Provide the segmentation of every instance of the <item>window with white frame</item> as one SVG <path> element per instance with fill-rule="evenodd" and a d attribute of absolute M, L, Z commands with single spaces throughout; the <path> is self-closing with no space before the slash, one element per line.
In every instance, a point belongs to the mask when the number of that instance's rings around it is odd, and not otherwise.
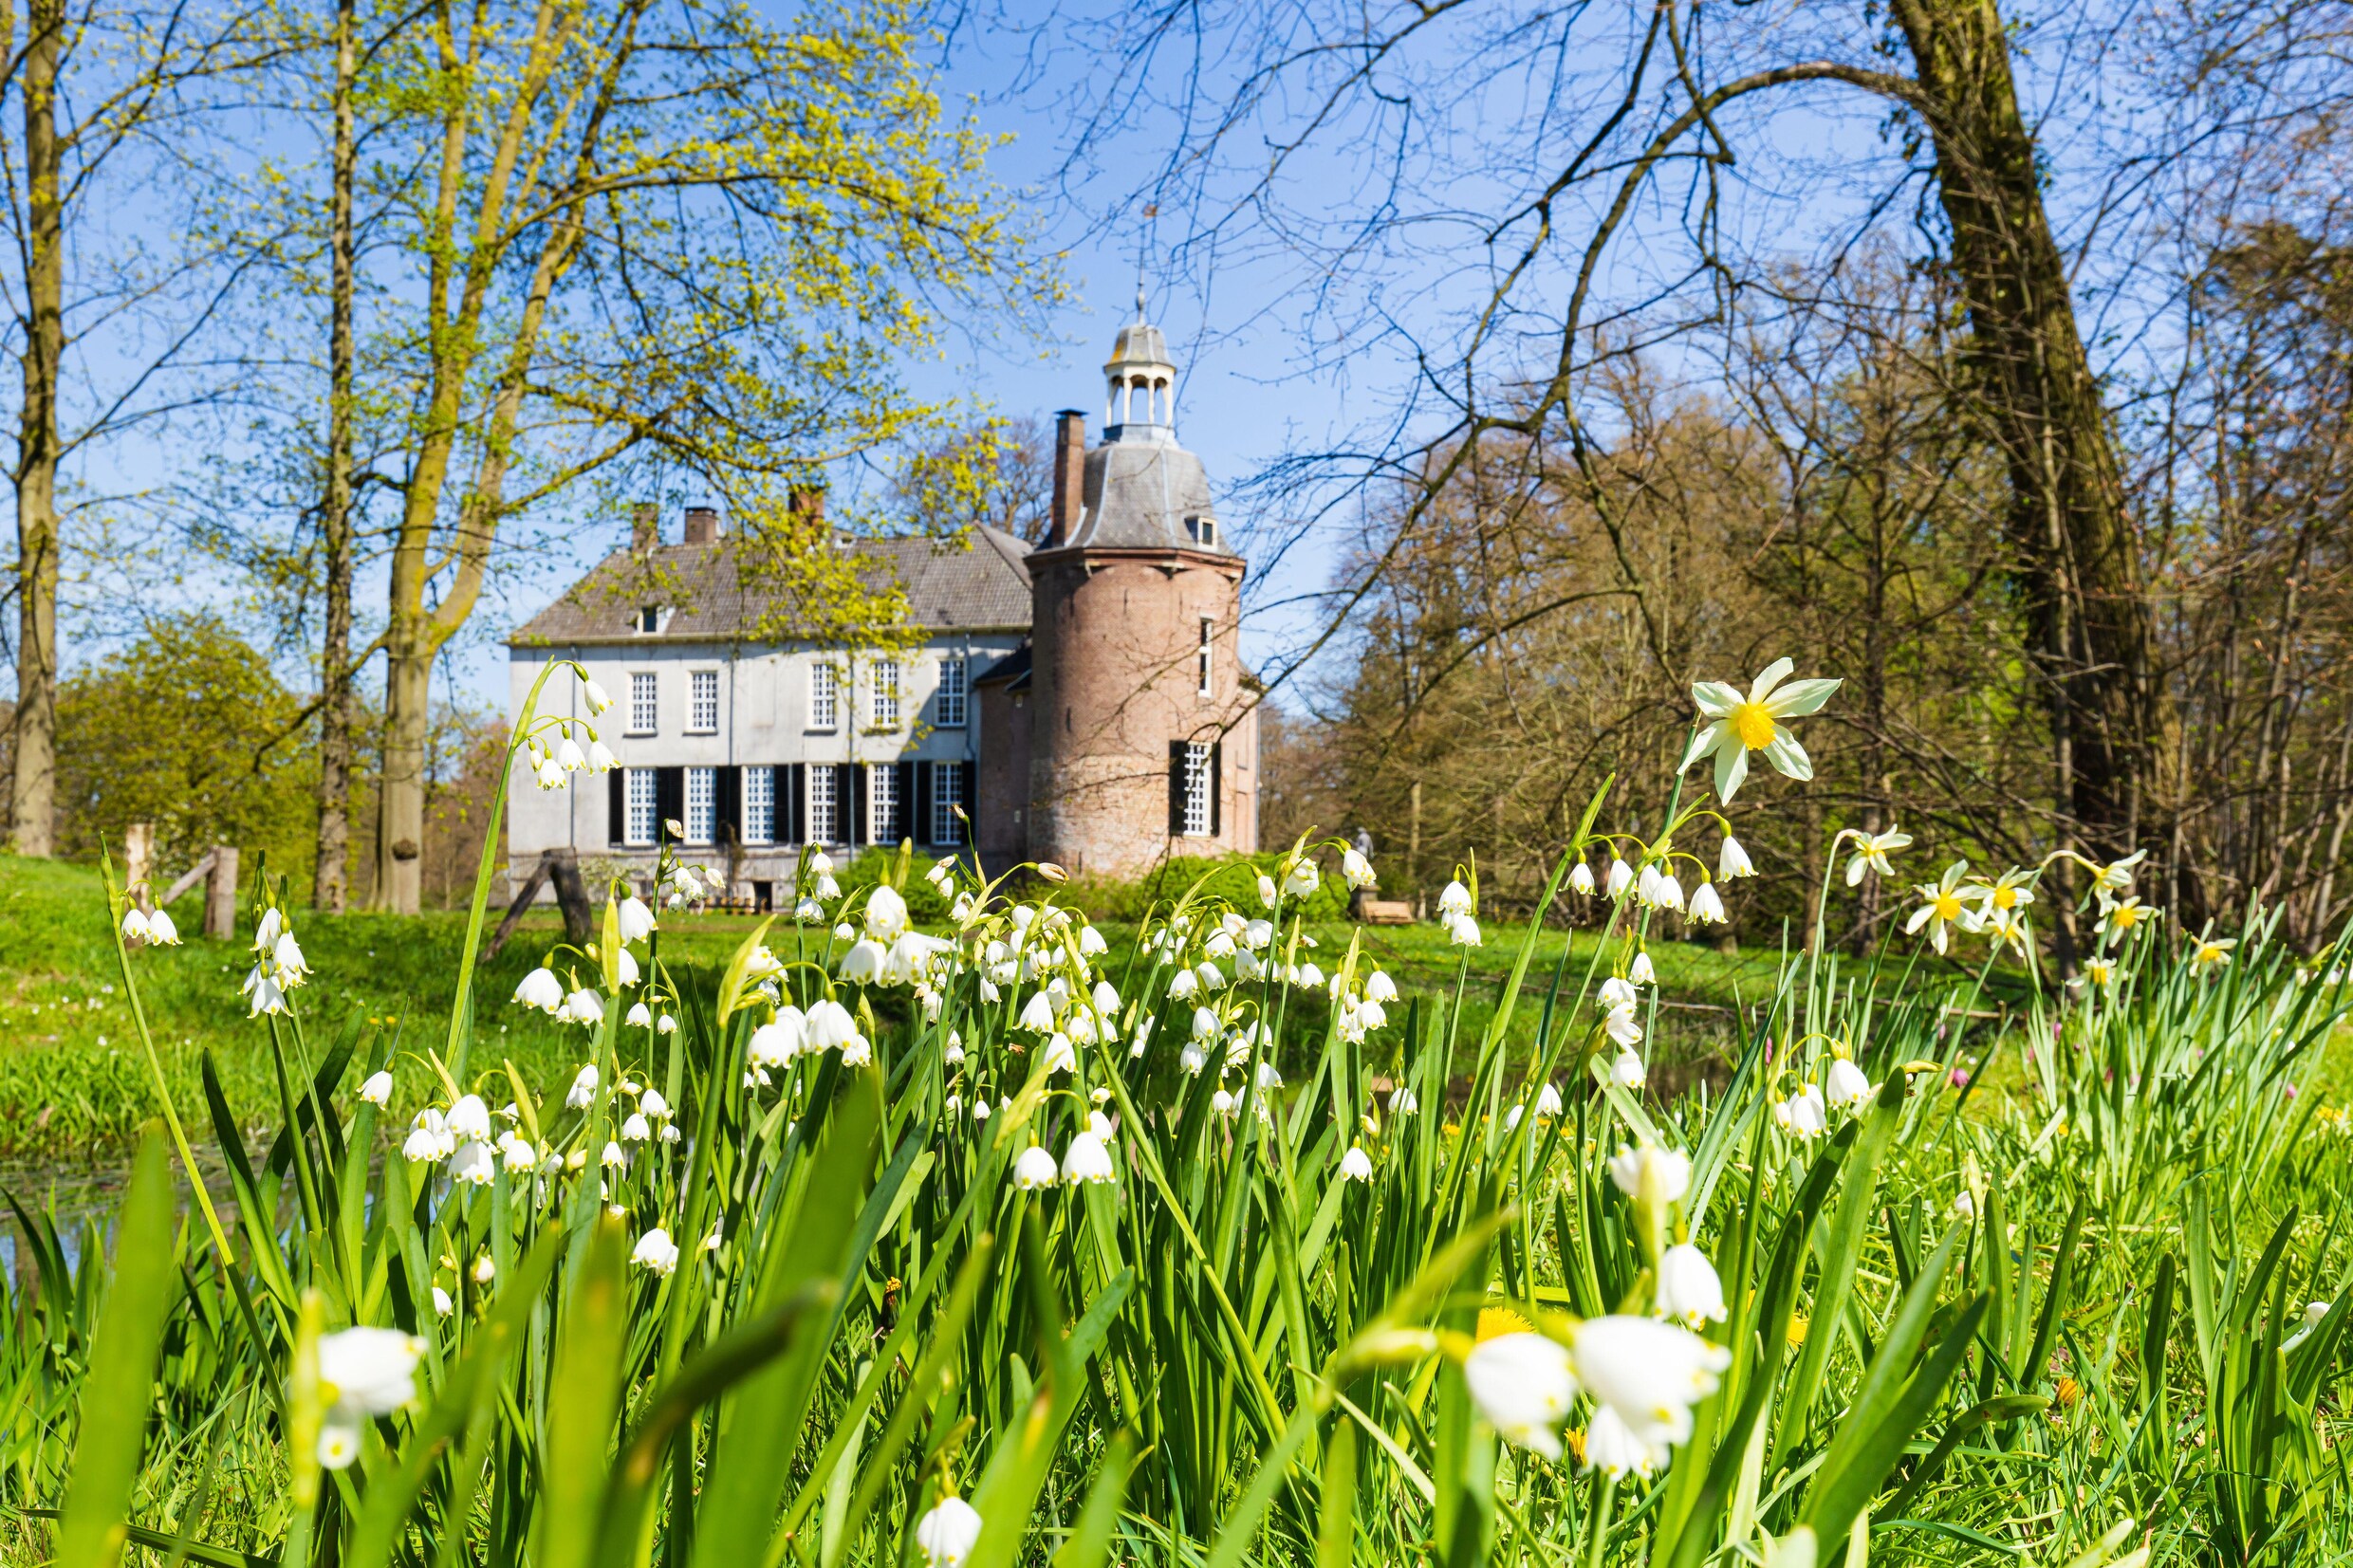
<path fill-rule="evenodd" d="M 650 768 L 631 768 L 624 771 L 624 821 L 622 824 L 622 842 L 631 845 L 652 845 L 656 839 L 658 821 L 658 774 Z"/>
<path fill-rule="evenodd" d="M 1213 691 L 1213 651 L 1214 623 L 1211 618 L 1200 618 L 1198 628 L 1197 669 L 1198 683 L 1196 688 L 1200 695 L 1211 695 Z"/>
<path fill-rule="evenodd" d="M 772 843 L 775 838 L 775 769 L 769 766 L 750 766 L 742 769 L 741 837 L 746 843 L 760 844 Z"/>
<path fill-rule="evenodd" d="M 658 722 L 658 674 L 652 672 L 638 672 L 630 674 L 630 700 L 629 733 L 649 735 L 657 732 Z"/>
<path fill-rule="evenodd" d="M 839 691 L 837 667 L 830 662 L 819 661 L 808 666 L 808 729 L 833 730 L 839 724 Z"/>
<path fill-rule="evenodd" d="M 872 668 L 870 724 L 877 729 L 896 729 L 899 722 L 899 665 L 896 659 L 877 659 Z"/>
<path fill-rule="evenodd" d="M 717 770 L 713 767 L 689 767 L 684 770 L 684 812 L 683 824 L 686 842 L 705 845 L 713 842 L 716 834 L 716 799 Z"/>
<path fill-rule="evenodd" d="M 1208 743 L 1187 742 L 1184 757 L 1182 829 L 1185 836 L 1206 837 L 1212 833 L 1214 779 L 1212 747 Z"/>
<path fill-rule="evenodd" d="M 869 766 L 866 773 L 869 788 L 869 842 L 875 844 L 894 844 L 903 836 L 899 785 L 899 768 L 890 766 Z"/>
<path fill-rule="evenodd" d="M 717 730 L 719 719 L 719 672 L 712 669 L 690 672 L 690 703 L 689 729 L 691 732 L 710 733 Z"/>
<path fill-rule="evenodd" d="M 940 659 L 936 702 L 936 725 L 941 728 L 961 728 L 967 724 L 968 691 L 967 661 L 961 656 L 951 656 Z"/>
<path fill-rule="evenodd" d="M 805 769 L 806 840 L 824 846 L 841 841 L 837 769 L 831 765 L 813 765 Z"/>
<path fill-rule="evenodd" d="M 963 799 L 963 772 L 959 764 L 942 763 L 934 766 L 931 802 L 932 817 L 930 841 L 936 844 L 952 844 L 959 841 L 962 836 L 957 816 L 958 808 L 967 805 Z"/>

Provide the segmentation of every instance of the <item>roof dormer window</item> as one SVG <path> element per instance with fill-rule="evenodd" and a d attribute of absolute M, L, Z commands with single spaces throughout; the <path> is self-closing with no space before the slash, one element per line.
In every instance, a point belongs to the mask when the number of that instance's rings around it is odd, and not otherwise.
<path fill-rule="evenodd" d="M 1205 515 L 1195 515 L 1184 518 L 1185 529 L 1190 542 L 1203 548 L 1216 548 L 1216 520 Z"/>
<path fill-rule="evenodd" d="M 661 607 L 655 605 L 644 605 L 637 612 L 633 623 L 633 630 L 639 635 L 658 635 L 661 630 L 664 618 Z"/>

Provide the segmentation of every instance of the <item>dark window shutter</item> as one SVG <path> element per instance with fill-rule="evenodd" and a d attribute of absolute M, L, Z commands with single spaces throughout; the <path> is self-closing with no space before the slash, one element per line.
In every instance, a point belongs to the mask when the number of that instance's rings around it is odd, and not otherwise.
<path fill-rule="evenodd" d="M 806 839 L 805 765 L 794 764 L 777 768 L 778 806 L 777 805 L 779 842 L 797 845 Z"/>
<path fill-rule="evenodd" d="M 1222 742 L 1211 744 L 1207 783 L 1209 794 L 1210 819 L 1210 831 L 1213 837 L 1221 834 L 1222 781 Z"/>
<path fill-rule="evenodd" d="M 867 838 L 868 801 L 864 776 L 866 766 L 861 763 L 836 766 L 837 821 L 841 823 L 843 841 L 853 846 L 863 846 Z"/>
<path fill-rule="evenodd" d="M 683 766 L 657 768 L 657 842 L 668 830 L 665 824 L 672 821 L 682 822 L 684 814 Z"/>
<path fill-rule="evenodd" d="M 929 838 L 924 817 L 917 811 L 927 792 L 923 787 L 921 777 L 926 770 L 915 761 L 902 761 L 897 765 L 897 783 L 896 799 L 899 821 L 891 837 L 894 842 L 903 839 L 921 844 Z"/>
<path fill-rule="evenodd" d="M 740 841 L 742 821 L 741 803 L 741 777 L 743 769 L 737 766 L 722 766 L 714 770 L 714 842 L 722 845 Z"/>
<path fill-rule="evenodd" d="M 614 767 L 607 772 L 608 787 L 608 843 L 620 846 L 625 839 L 626 821 L 625 768 Z"/>
<path fill-rule="evenodd" d="M 1173 740 L 1170 744 L 1169 781 L 1169 810 L 1168 832 L 1173 837 L 1183 835 L 1185 823 L 1185 796 L 1187 744 L 1184 740 Z"/>
<path fill-rule="evenodd" d="M 966 821 L 958 826 L 958 841 L 969 842 L 976 849 L 979 811 L 976 791 L 976 770 L 973 762 L 967 760 L 954 765 L 960 775 L 958 801 L 964 810 Z"/>

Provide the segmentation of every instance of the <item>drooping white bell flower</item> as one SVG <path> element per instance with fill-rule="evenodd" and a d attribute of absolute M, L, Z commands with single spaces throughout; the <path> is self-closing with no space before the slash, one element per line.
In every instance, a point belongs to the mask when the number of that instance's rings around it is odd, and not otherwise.
<path fill-rule="evenodd" d="M 447 1112 L 447 1124 L 450 1132 L 456 1137 L 488 1140 L 491 1135 L 491 1117 L 486 1104 L 479 1095 L 468 1094 L 457 1098 Z"/>
<path fill-rule="evenodd" d="M 357 1094 L 361 1102 L 380 1107 L 387 1106 L 395 1086 L 394 1077 L 388 1071 L 379 1070 L 364 1080 Z"/>
<path fill-rule="evenodd" d="M 1077 938 L 1078 949 L 1083 956 L 1091 957 L 1100 956 L 1108 950 L 1107 940 L 1090 924 L 1082 928 Z"/>
<path fill-rule="evenodd" d="M 1102 1137 L 1090 1128 L 1072 1138 L 1061 1164 L 1061 1180 L 1069 1185 L 1091 1184 L 1108 1184 L 1116 1180 L 1116 1173 L 1108 1149 Z"/>
<path fill-rule="evenodd" d="M 1685 1242 L 1663 1249 L 1658 1269 L 1655 1309 L 1659 1316 L 1695 1329 L 1706 1321 L 1721 1321 L 1728 1316 L 1721 1281 L 1710 1261 L 1696 1246 Z"/>
<path fill-rule="evenodd" d="M 1384 1004 L 1396 1000 L 1399 994 L 1395 983 L 1385 971 L 1375 968 L 1366 976 L 1363 987 L 1364 998 L 1370 1002 Z"/>
<path fill-rule="evenodd" d="M 1031 995 L 1019 1013 L 1016 1026 L 1028 1031 L 1041 1035 L 1050 1033 L 1054 1026 L 1054 1010 L 1049 997 L 1042 990 Z"/>
<path fill-rule="evenodd" d="M 1463 1376 L 1478 1411 L 1506 1441 L 1556 1460 L 1564 1453 L 1559 1429 L 1579 1391 L 1570 1350 L 1540 1333 L 1507 1333 L 1476 1343 L 1464 1358 Z"/>
<path fill-rule="evenodd" d="M 249 1018 L 287 1012 L 285 995 L 276 982 L 263 966 L 257 965 L 249 973 L 242 989 L 250 1001 Z"/>
<path fill-rule="evenodd" d="M 1661 874 L 1658 866 L 1653 862 L 1645 861 L 1641 866 L 1636 881 L 1636 897 L 1639 903 L 1651 908 L 1658 907 L 1660 903 L 1659 886 Z"/>
<path fill-rule="evenodd" d="M 1562 1098 L 1554 1085 L 1547 1081 L 1542 1085 L 1535 1105 L 1534 1114 L 1539 1117 L 1560 1117 L 1564 1109 Z"/>
<path fill-rule="evenodd" d="M 1664 1441 L 1652 1442 L 1628 1424 L 1614 1408 L 1605 1404 L 1598 1406 L 1586 1428 L 1584 1453 L 1586 1469 L 1600 1471 L 1614 1480 L 1630 1475 L 1647 1477 L 1668 1462 L 1672 1450 Z"/>
<path fill-rule="evenodd" d="M 584 678 L 583 685 L 584 700 L 592 715 L 602 713 L 612 708 L 612 700 L 601 684 L 592 678 Z"/>
<path fill-rule="evenodd" d="M 580 1068 L 567 1092 L 565 1102 L 567 1109 L 586 1110 L 592 1102 L 600 1080 L 599 1067 L 592 1063 Z"/>
<path fill-rule="evenodd" d="M 640 1237 L 632 1250 L 632 1262 L 646 1268 L 658 1276 L 669 1276 L 675 1269 L 680 1258 L 679 1249 L 664 1228 L 657 1227 Z"/>
<path fill-rule="evenodd" d="M 1843 1057 L 1833 1059 L 1826 1072 L 1826 1102 L 1830 1107 L 1845 1110 L 1859 1110 L 1872 1098 L 1875 1087 L 1856 1064 Z"/>
<path fill-rule="evenodd" d="M 447 1290 L 436 1284 L 432 1290 L 432 1298 L 435 1311 L 437 1317 L 446 1318 L 452 1315 L 454 1304 Z"/>
<path fill-rule="evenodd" d="M 521 1005 L 553 1014 L 564 1005 L 565 993 L 561 983 L 548 968 L 539 967 L 528 973 L 515 989 L 512 1000 Z"/>
<path fill-rule="evenodd" d="M 412 1129 L 402 1146 L 403 1158 L 410 1160 L 438 1160 L 449 1156 L 455 1150 L 455 1140 L 449 1133 L 446 1120 L 438 1110 L 430 1107 L 419 1112 L 413 1120 Z"/>
<path fill-rule="evenodd" d="M 593 1025 L 601 1023 L 603 1015 L 602 1004 L 596 992 L 582 987 L 571 991 L 565 1001 L 559 1018 L 584 1025 Z"/>
<path fill-rule="evenodd" d="M 1377 887 L 1377 875 L 1369 859 L 1356 849 L 1352 847 L 1343 851 L 1342 861 L 1343 876 L 1346 886 L 1354 892 Z"/>
<path fill-rule="evenodd" d="M 1369 1156 L 1360 1145 L 1352 1145 L 1343 1155 L 1339 1163 L 1338 1173 L 1342 1179 L 1369 1183 L 1373 1176 L 1373 1167 Z"/>
<path fill-rule="evenodd" d="M 567 734 L 563 737 L 553 756 L 558 768 L 567 773 L 584 770 L 587 766 L 587 755 L 577 741 Z"/>
<path fill-rule="evenodd" d="M 641 1001 L 633 1005 L 625 1018 L 626 1025 L 633 1027 L 653 1027 L 654 1016 L 648 1005 Z"/>
<path fill-rule="evenodd" d="M 267 955 L 271 952 L 286 924 L 284 917 L 278 908 L 273 905 L 266 910 L 257 922 L 251 949 L 256 954 Z"/>
<path fill-rule="evenodd" d="M 909 910 L 902 896 L 895 888 L 878 882 L 869 892 L 864 910 L 864 927 L 866 935 L 886 946 L 909 928 Z"/>
<path fill-rule="evenodd" d="M 447 1167 L 447 1173 L 452 1181 L 479 1186 L 489 1186 L 495 1176 L 496 1161 L 492 1146 L 486 1141 L 476 1140 L 462 1144 L 451 1158 Z"/>
<path fill-rule="evenodd" d="M 960 1497 L 945 1497 L 918 1520 L 914 1536 L 928 1568 L 960 1568 L 975 1544 L 984 1525 L 981 1515 Z"/>
<path fill-rule="evenodd" d="M 1750 857 L 1735 837 L 1727 832 L 1719 850 L 1718 875 L 1721 879 L 1729 880 L 1755 875 L 1754 869 Z"/>
<path fill-rule="evenodd" d="M 1729 916 L 1713 882 L 1703 882 L 1692 893 L 1688 913 L 1689 920 L 1695 924 L 1725 924 Z"/>
<path fill-rule="evenodd" d="M 1470 890 L 1458 879 L 1450 881 L 1441 892 L 1436 905 L 1440 917 L 1470 915 L 1473 907 Z"/>
<path fill-rule="evenodd" d="M 1641 1200 L 1648 1191 L 1656 1201 L 1661 1204 L 1678 1202 L 1689 1190 L 1692 1166 L 1687 1155 L 1645 1141 L 1638 1147 L 1622 1146 L 1607 1164 L 1613 1182 L 1627 1197 Z"/>
<path fill-rule="evenodd" d="M 1482 945 L 1481 932 L 1476 919 L 1468 913 L 1454 915 L 1447 924 L 1449 938 L 1452 945 L 1473 949 Z"/>
<path fill-rule="evenodd" d="M 617 986 L 624 989 L 638 985 L 642 977 L 639 967 L 634 955 L 625 947 L 618 950 L 615 955 Z"/>
<path fill-rule="evenodd" d="M 1692 1408 L 1716 1390 L 1721 1373 L 1731 1363 L 1731 1352 L 1677 1325 L 1628 1314 L 1583 1319 L 1572 1333 L 1574 1376 L 1598 1403 L 1612 1408 L 1634 1432 L 1649 1443 L 1681 1443 L 1692 1433 Z"/>
<path fill-rule="evenodd" d="M 1823 1134 L 1827 1127 L 1826 1108 L 1820 1087 L 1807 1083 L 1789 1098 L 1773 1104 L 1773 1112 L 1776 1121 L 1785 1132 L 1803 1140 L 1810 1140 Z"/>
<path fill-rule="evenodd" d="M 806 1048 L 816 1052 L 846 1047 L 859 1038 L 855 1018 L 843 1004 L 824 998 L 813 1004 L 807 1011 L 805 1028 Z"/>
<path fill-rule="evenodd" d="M 1842 683 L 1836 679 L 1811 679 L 1781 684 L 1794 668 L 1793 661 L 1782 657 L 1762 671 L 1745 696 L 1736 688 L 1721 682 L 1698 682 L 1692 689 L 1694 700 L 1706 723 L 1695 735 L 1677 769 L 1678 774 L 1713 752 L 1716 793 L 1722 802 L 1731 802 L 1747 775 L 1751 751 L 1762 751 L 1768 763 L 1786 777 L 1804 783 L 1814 776 L 1810 758 L 1781 721 L 1815 713 Z"/>
<path fill-rule="evenodd" d="M 1312 858 L 1303 854 L 1287 867 L 1281 890 L 1286 896 L 1304 898 L 1315 893 L 1320 885 L 1320 871 Z"/>
<path fill-rule="evenodd" d="M 1016 1161 L 1013 1173 L 1013 1182 L 1016 1189 L 1027 1191 L 1051 1188 L 1059 1178 L 1059 1168 L 1052 1154 L 1041 1146 L 1032 1145 L 1022 1153 Z"/>
<path fill-rule="evenodd" d="M 1612 1041 L 1623 1047 L 1629 1047 L 1640 1042 L 1642 1038 L 1642 1030 L 1634 1003 L 1625 1003 L 1611 1007 L 1605 1015 L 1604 1021 L 1606 1031 Z"/>
<path fill-rule="evenodd" d="M 1635 986 L 1655 986 L 1657 982 L 1656 971 L 1647 950 L 1638 950 L 1629 968 L 1628 978 Z"/>
<path fill-rule="evenodd" d="M 1614 856 L 1607 872 L 1605 889 L 1607 895 L 1613 899 L 1621 897 L 1637 880 L 1634 871 L 1621 858 Z"/>
<path fill-rule="evenodd" d="M 1076 1052 L 1071 1039 L 1060 1030 L 1050 1035 L 1041 1048 L 1039 1061 L 1048 1074 L 1065 1074 L 1075 1071 L 1077 1064 Z"/>
<path fill-rule="evenodd" d="M 640 1112 L 632 1112 L 624 1120 L 620 1131 L 621 1140 L 624 1143 L 640 1143 L 650 1141 L 652 1137 L 652 1128 L 646 1116 Z"/>
<path fill-rule="evenodd" d="M 1604 1010 L 1636 1005 L 1640 1000 L 1640 994 L 1632 981 L 1622 976 L 1612 975 L 1604 979 L 1598 990 L 1598 1001 Z"/>
<path fill-rule="evenodd" d="M 788 1005 L 778 1008 L 774 1020 L 755 1027 L 748 1043 L 748 1061 L 755 1067 L 779 1067 L 789 1063 L 806 1044 L 806 1020 L 800 1009 Z"/>
<path fill-rule="evenodd" d="M 1621 1049 L 1612 1065 L 1611 1077 L 1614 1083 L 1622 1088 L 1635 1089 L 1642 1087 L 1646 1080 L 1646 1068 L 1640 1055 L 1631 1049 Z"/>
<path fill-rule="evenodd" d="M 316 1346 L 321 1396 L 326 1407 L 322 1419 L 318 1459 L 327 1468 L 342 1469 L 358 1457 L 361 1430 L 367 1419 L 399 1410 L 416 1396 L 414 1371 L 425 1348 L 423 1340 L 392 1329 L 360 1326 L 323 1336 Z"/>
<path fill-rule="evenodd" d="M 1574 893 L 1583 895 L 1590 895 L 1595 893 L 1597 882 L 1589 862 L 1580 858 L 1571 869 L 1568 877 L 1569 886 Z"/>
<path fill-rule="evenodd" d="M 619 758 L 603 741 L 592 738 L 587 750 L 587 768 L 591 773 L 605 774 L 613 771 L 620 766 Z"/>
<path fill-rule="evenodd" d="M 1681 912 L 1684 907 L 1684 894 L 1678 879 L 1671 871 L 1662 869 L 1658 878 L 1655 890 L 1655 900 L 1658 907 L 1670 911 Z"/>
<path fill-rule="evenodd" d="M 564 787 L 567 776 L 553 755 L 543 755 L 538 761 L 533 770 L 534 783 L 543 790 L 552 790 Z"/>
<path fill-rule="evenodd" d="M 625 1169 L 628 1159 L 626 1152 L 619 1141 L 608 1139 L 600 1155 L 600 1163 L 602 1168 L 615 1170 Z"/>
<path fill-rule="evenodd" d="M 1400 1085 L 1392 1090 L 1389 1102 L 1389 1110 L 1393 1116 L 1412 1115 L 1418 1111 L 1417 1095 L 1408 1086 Z"/>
<path fill-rule="evenodd" d="M 503 1163 L 510 1173 L 527 1173 L 536 1169 L 539 1163 L 539 1152 L 528 1140 L 510 1131 L 501 1134 L 499 1148 Z"/>
<path fill-rule="evenodd" d="M 143 943 L 151 941 L 151 928 L 148 916 L 135 903 L 126 908 L 120 926 L 121 933 L 127 941 Z"/>
<path fill-rule="evenodd" d="M 850 983 L 871 983 L 880 979 L 888 952 L 881 943 L 870 938 L 862 938 L 851 945 L 841 959 L 837 972 L 839 978 Z"/>

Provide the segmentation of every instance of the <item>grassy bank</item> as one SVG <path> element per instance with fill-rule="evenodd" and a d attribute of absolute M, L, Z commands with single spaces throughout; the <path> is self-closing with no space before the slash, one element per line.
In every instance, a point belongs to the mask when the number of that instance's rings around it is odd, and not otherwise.
<path fill-rule="evenodd" d="M 16 1167 L 120 1166 L 136 1128 L 157 1111 L 154 1079 L 132 1030 L 96 869 L 0 857 L 0 1160 Z M 298 995 L 308 1046 L 320 1053 L 346 1028 L 366 1036 L 395 1031 L 402 1050 L 421 1052 L 441 1042 L 466 925 L 463 912 L 431 912 L 412 918 L 369 913 L 299 916 L 297 928 L 309 963 L 324 982 Z M 245 911 L 234 942 L 203 939 L 199 894 L 171 907 L 184 945 L 144 954 L 140 972 L 146 1006 L 176 1104 L 201 1105 L 200 1055 L 211 1050 L 232 1104 L 254 1126 L 273 1113 L 277 1096 L 264 1025 L 249 1019 L 239 987 L 250 965 Z M 1736 1015 L 1771 998 L 1774 955 L 1661 941 L 1650 949 L 1668 995 L 1667 1043 L 1656 1066 L 1671 1081 L 1696 1062 L 1728 1061 Z M 476 1054 L 494 1049 L 539 1086 L 570 1077 L 580 1042 L 543 1015 L 506 1004 L 516 984 L 563 936 L 552 908 L 530 915 L 501 954 L 479 969 L 485 1017 Z M 1428 925 L 1364 930 L 1363 950 L 1409 992 L 1452 992 L 1462 952 Z M 665 924 L 665 958 L 693 968 L 721 965 L 757 921 L 743 914 L 694 913 Z M 1490 1019 L 1525 930 L 1492 927 L 1463 982 L 1462 1032 L 1473 1036 Z M 1549 931 L 1538 935 L 1533 968 L 1548 975 L 1570 935 Z M 1132 930 L 1110 924 L 1109 973 L 1123 973 L 1133 954 Z M 1337 924 L 1314 929 L 1326 968 L 1345 948 L 1351 929 Z M 1575 939 L 1570 984 L 1593 951 L 1590 938 Z M 1532 1037 L 1533 1011 L 1518 1019 L 1515 1036 Z"/>

